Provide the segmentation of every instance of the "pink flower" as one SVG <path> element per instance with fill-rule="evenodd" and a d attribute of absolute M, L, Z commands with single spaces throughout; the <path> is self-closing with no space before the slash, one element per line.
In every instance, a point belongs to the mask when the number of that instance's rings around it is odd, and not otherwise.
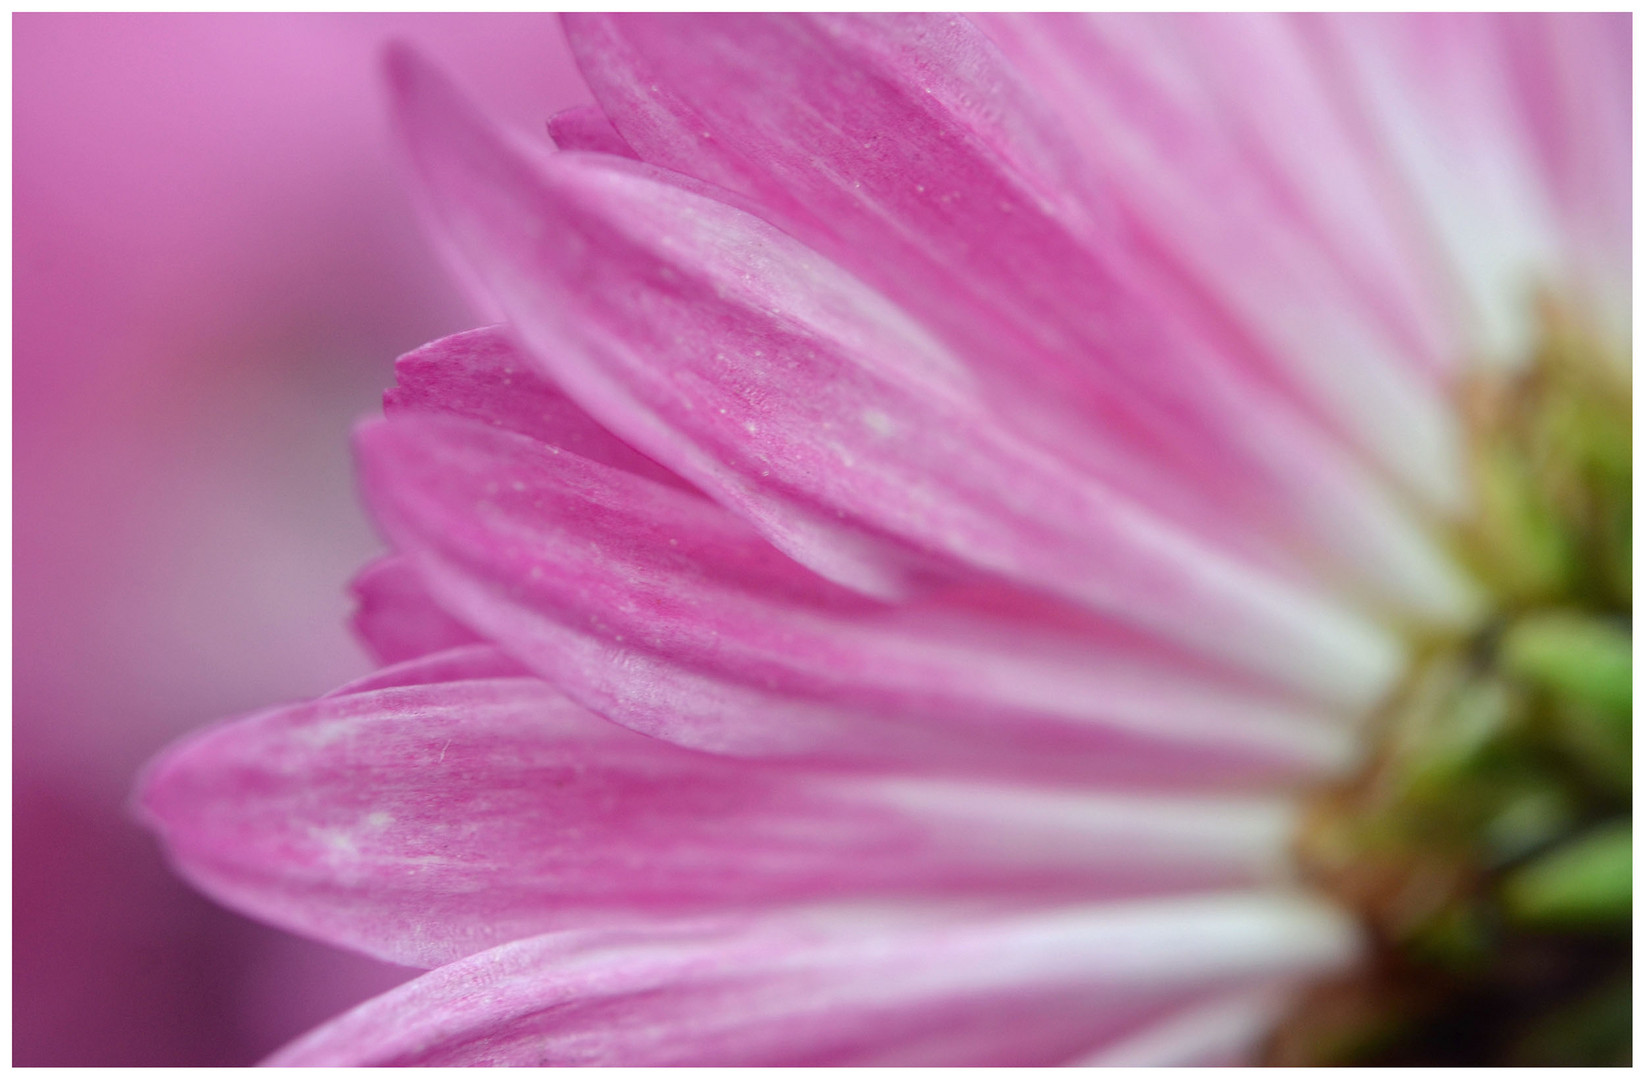
<path fill-rule="evenodd" d="M 954 18 L 924 17 L 567 17 L 567 33 L 600 106 L 555 119 L 560 153 L 491 128 L 433 72 L 403 52 L 391 62 L 403 135 L 441 244 L 508 325 L 440 340 L 401 359 L 384 418 L 356 436 L 365 498 L 396 553 L 361 575 L 359 629 L 390 667 L 318 700 L 234 721 L 189 739 L 152 766 L 141 800 L 185 875 L 224 903 L 300 932 L 434 971 L 332 1022 L 276 1056 L 284 1064 L 1192 1063 L 1240 1060 L 1262 1041 L 1298 986 L 1355 963 L 1362 945 L 1353 918 L 1297 881 L 1291 854 L 1302 796 L 1361 761 L 1363 721 L 1406 677 L 1417 636 L 1465 635 L 1494 603 L 1447 538 L 1476 511 L 1457 385 L 1472 365 L 1523 363 L 1534 345 L 1536 293 L 1627 356 L 1628 23 L 1604 18 Z"/>

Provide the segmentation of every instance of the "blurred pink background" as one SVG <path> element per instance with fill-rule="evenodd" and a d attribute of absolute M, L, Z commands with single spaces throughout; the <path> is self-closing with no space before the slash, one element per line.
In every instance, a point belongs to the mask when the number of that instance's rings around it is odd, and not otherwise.
<path fill-rule="evenodd" d="M 550 114 L 588 99 L 552 16 L 221 15 L 22 15 L 13 16 L 14 406 L 13 1054 L 16 1065 L 194 1065 L 251 1063 L 300 1031 L 411 974 L 258 927 L 213 905 L 174 878 L 125 809 L 134 774 L 151 753 L 182 732 L 227 715 L 319 693 L 369 666 L 346 629 L 348 577 L 379 545 L 355 503 L 346 435 L 353 418 L 376 408 L 396 355 L 430 338 L 478 323 L 446 281 L 414 221 L 390 141 L 378 61 L 388 39 L 407 39 L 447 68 L 494 114 L 540 135 Z"/>

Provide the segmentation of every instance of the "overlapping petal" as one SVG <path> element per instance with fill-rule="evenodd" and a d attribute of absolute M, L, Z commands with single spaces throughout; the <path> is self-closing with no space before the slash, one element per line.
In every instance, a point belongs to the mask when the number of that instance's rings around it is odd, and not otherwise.
<path fill-rule="evenodd" d="M 404 60 L 397 70 L 420 165 L 455 241 L 491 283 L 536 359 L 601 422 L 754 522 L 777 546 L 824 575 L 881 595 L 900 588 L 929 552 L 1077 599 L 1339 703 L 1362 704 L 1381 694 L 1402 663 L 1391 637 L 1343 605 L 1268 565 L 1243 560 L 1015 436 L 996 422 L 977 388 L 949 354 L 876 294 L 757 218 L 673 182 L 646 167 L 599 155 L 564 154 L 542 161 L 509 151 L 433 75 Z"/>
<path fill-rule="evenodd" d="M 1441 376 L 1461 358 L 1458 328 L 1446 326 L 1432 268 L 1384 192 L 1374 186 L 1366 155 L 1334 113 L 1299 35 L 1281 20 L 1244 16 L 1009 15 L 984 18 L 984 24 L 1070 128 L 1112 198 L 1132 212 L 1156 248 L 1184 271 L 1227 318 L 1233 320 L 1309 401 L 1412 490 L 1452 512 L 1462 504 L 1464 478 L 1459 433 Z"/>
<path fill-rule="evenodd" d="M 514 943 L 437 970 L 359 1008 L 289 1046 L 270 1065 L 1054 1065 L 1072 1062 L 1217 989 L 1266 986 L 1328 972 L 1345 963 L 1358 945 L 1353 927 L 1329 908 L 1284 895 L 1228 894 L 1177 900 L 1086 906 L 988 918 L 953 918 L 939 911 L 909 912 L 881 921 L 874 912 L 793 913 L 767 919 L 633 931 L 554 934 Z"/>
<path fill-rule="evenodd" d="M 384 393 L 384 413 L 391 416 L 404 412 L 432 412 L 471 418 L 500 429 L 516 432 L 583 458 L 661 483 L 689 489 L 687 482 L 616 437 L 535 370 L 529 358 L 520 352 L 501 327 L 487 327 L 453 335 L 423 346 L 396 359 L 396 385 Z"/>
<path fill-rule="evenodd" d="M 333 690 L 324 696 L 339 697 L 398 687 L 414 687 L 441 683 L 531 676 L 531 670 L 490 643 L 460 644 L 441 651 L 423 654 L 411 659 L 388 665 Z"/>
<path fill-rule="evenodd" d="M 774 550 L 740 520 L 700 497 L 588 460 L 555 444 L 500 433 L 483 411 L 464 424 L 400 407 L 388 423 L 363 428 L 359 437 L 365 491 L 381 523 L 445 606 L 590 708 L 625 725 L 687 745 L 731 753 L 898 761 L 911 768 L 952 767 L 1178 783 L 1328 770 L 1353 752 L 1344 724 L 1110 625 L 999 588 L 952 589 L 895 607 L 868 600 L 817 577 Z M 517 374 L 515 385 L 529 398 L 529 374 Z M 477 403 L 471 388 L 451 396 Z"/>
<path fill-rule="evenodd" d="M 177 747 L 151 769 L 141 803 L 184 872 L 210 893 L 284 926 L 402 963 L 432 966 L 518 938 L 565 927 L 591 928 L 692 913 L 750 911 L 773 905 L 830 898 L 969 897 L 1046 903 L 1057 897 L 1109 897 L 1233 884 L 1272 875 L 1283 864 L 1293 822 L 1284 800 L 1160 796 L 839 771 L 827 767 L 752 763 L 694 752 L 627 731 L 588 713 L 536 679 L 442 672 L 431 656 L 406 667 L 448 680 L 399 686 L 391 679 L 217 727 Z M 473 666 L 473 648 L 454 659 Z"/>
<path fill-rule="evenodd" d="M 436 232 L 471 290 L 510 323 L 438 341 L 399 359 L 385 414 L 356 433 L 364 494 L 395 552 L 360 575 L 358 630 L 388 667 L 314 701 L 223 724 L 177 746 L 149 770 L 140 805 L 186 875 L 223 901 L 295 930 L 401 962 L 444 966 L 299 1040 L 275 1064 L 1211 1064 L 1243 1060 L 1306 980 L 1351 963 L 1364 943 L 1334 906 L 1271 888 L 1287 879 L 1297 791 L 1355 758 L 1359 722 L 1399 682 L 1408 659 L 1394 625 L 1460 632 L 1479 617 L 1479 592 L 1434 537 L 1469 511 L 1455 388 L 1469 362 L 1528 356 L 1535 310 L 1576 314 L 1625 343 L 1629 51 L 1609 19 L 1272 17 L 576 16 L 565 25 L 599 104 L 549 121 L 557 151 L 499 133 L 415 57 L 390 59 L 399 123 Z"/>
<path fill-rule="evenodd" d="M 381 664 L 394 664 L 483 640 L 476 633 L 447 614 L 429 596 L 423 582 L 407 558 L 390 556 L 376 560 L 360 571 L 349 587 L 357 602 L 353 622 L 355 632 Z"/>
<path fill-rule="evenodd" d="M 1256 520 L 1304 545 L 1303 561 L 1321 553 L 1425 618 L 1466 619 L 1475 599 L 1379 485 L 1299 401 L 1299 394 L 1374 447 L 1414 488 L 1454 506 L 1460 470 L 1455 434 L 1434 386 L 1408 374 L 1369 316 L 1305 244 L 1271 267 L 1261 255 L 1284 245 L 1290 220 L 1271 205 L 1233 220 L 1250 222 L 1241 234 L 1222 205 L 1202 237 L 1188 233 L 1209 212 L 1202 185 L 1230 186 L 1217 163 L 1171 161 L 1132 175 L 1126 194 L 1150 193 L 1153 234 L 1130 220 L 1142 208 L 1118 199 L 1083 165 L 1075 142 L 988 40 L 964 18 L 940 16 L 567 16 L 568 37 L 598 99 L 641 158 L 748 196 L 763 215 L 894 299 L 942 337 L 987 385 L 991 406 L 1021 431 L 1159 510 L 1188 519 L 1235 547 Z M 1197 300 L 1158 253 L 1167 224 L 1177 251 L 1224 260 L 1217 284 L 1245 319 L 1266 319 L 1254 337 Z M 1331 345 L 1307 339 L 1308 330 L 1325 330 Z M 1280 337 L 1279 368 L 1267 355 Z"/>
<path fill-rule="evenodd" d="M 583 150 L 633 158 L 635 154 L 598 106 L 582 106 L 566 110 L 556 115 L 549 121 L 549 134 L 560 150 Z"/>

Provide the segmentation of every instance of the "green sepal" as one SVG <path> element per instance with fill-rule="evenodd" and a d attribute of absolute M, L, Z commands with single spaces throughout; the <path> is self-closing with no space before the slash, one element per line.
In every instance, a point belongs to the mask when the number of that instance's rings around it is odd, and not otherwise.
<path fill-rule="evenodd" d="M 1631 637 L 1628 629 L 1608 620 L 1567 612 L 1543 612 L 1521 617 L 1504 634 L 1498 650 L 1505 670 L 1555 696 L 1589 705 L 1624 723 L 1631 721 Z"/>
<path fill-rule="evenodd" d="M 1513 692 L 1500 679 L 1466 678 L 1453 670 L 1437 671 L 1423 698 L 1406 713 L 1399 734 L 1398 788 L 1390 792 L 1397 804 L 1403 804 L 1431 821 L 1433 808 L 1441 806 L 1453 809 L 1484 781 L 1501 755 L 1502 739 L 1515 722 L 1516 704 Z"/>
<path fill-rule="evenodd" d="M 1539 927 L 1559 929 L 1599 929 L 1628 924 L 1631 917 L 1632 849 L 1631 820 L 1620 820 L 1603 825 L 1560 846 L 1510 873 L 1503 882 L 1502 897 L 1505 913 L 1516 922 Z"/>
<path fill-rule="evenodd" d="M 1566 755 L 1583 769 L 1586 779 L 1610 795 L 1626 797 L 1631 793 L 1632 769 L 1631 722 L 1576 701 L 1559 701 L 1547 716 L 1551 731 Z"/>
<path fill-rule="evenodd" d="M 1551 783 L 1532 781 L 1516 790 L 1503 791 L 1499 805 L 1482 827 L 1481 839 L 1492 866 L 1502 866 L 1520 859 L 1566 835 L 1577 820 L 1578 812 L 1570 796 L 1558 786 Z"/>

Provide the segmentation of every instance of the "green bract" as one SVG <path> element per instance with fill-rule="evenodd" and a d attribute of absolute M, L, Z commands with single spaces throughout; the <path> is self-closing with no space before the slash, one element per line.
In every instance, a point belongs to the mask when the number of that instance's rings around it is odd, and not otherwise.
<path fill-rule="evenodd" d="M 1629 970 L 1632 860 L 1631 413 L 1618 369 L 1570 334 L 1554 333 L 1527 371 L 1481 380 L 1470 392 L 1478 515 L 1458 547 L 1497 600 L 1492 618 L 1465 639 L 1429 642 L 1405 689 L 1384 713 L 1379 756 L 1369 772 L 1322 800 L 1304 854 L 1326 884 L 1365 914 L 1382 944 L 1380 969 L 1348 994 L 1355 1004 L 1317 1032 L 1309 1056 L 1316 1061 L 1380 1063 L 1450 1059 L 1507 1064 L 1609 1064 L 1626 1060 L 1630 1041 Z"/>

